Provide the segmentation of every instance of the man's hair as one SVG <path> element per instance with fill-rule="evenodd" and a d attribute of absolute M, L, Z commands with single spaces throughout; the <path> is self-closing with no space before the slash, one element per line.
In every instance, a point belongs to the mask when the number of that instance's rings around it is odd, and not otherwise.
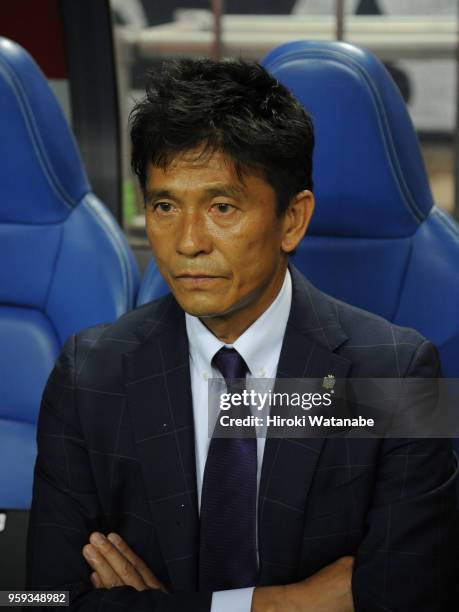
<path fill-rule="evenodd" d="M 216 61 L 208 59 L 181 59 L 164 63 L 160 69 L 148 73 L 145 98 L 136 104 L 130 115 L 132 150 L 132 169 L 138 177 L 142 189 L 145 194 L 147 167 L 149 163 L 165 169 L 178 154 L 202 147 L 201 154 L 210 154 L 219 150 L 233 163 L 242 182 L 245 171 L 251 171 L 261 176 L 272 186 L 277 198 L 277 212 L 280 217 L 295 194 L 305 189 L 312 189 L 312 158 L 314 143 L 314 133 L 311 119 L 294 96 L 259 64 L 240 60 Z"/>

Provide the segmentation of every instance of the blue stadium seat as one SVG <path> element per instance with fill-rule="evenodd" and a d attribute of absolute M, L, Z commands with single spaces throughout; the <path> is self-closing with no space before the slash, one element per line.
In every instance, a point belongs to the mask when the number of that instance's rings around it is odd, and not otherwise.
<path fill-rule="evenodd" d="M 91 191 L 72 136 L 61 110 L 42 73 L 24 49 L 4 38 L 0 38 L 0 253 L 2 264 L 0 268 L 0 509 L 26 509 L 30 507 L 34 462 L 36 453 L 35 434 L 41 395 L 47 378 L 64 341 L 74 332 L 91 325 L 115 319 L 133 306 L 138 288 L 139 276 L 133 255 L 119 227 L 108 211 Z"/>
<path fill-rule="evenodd" d="M 399 325 L 413 327 L 435 343 L 440 350 L 444 376 L 459 378 L 459 227 L 451 217 L 434 205 L 417 138 L 402 98 L 385 68 L 371 53 L 345 43 L 299 41 L 283 45 L 268 54 L 261 63 L 277 78 L 290 89 L 312 115 L 316 132 L 316 148 L 314 162 L 316 209 L 310 229 L 293 260 L 316 286 L 339 299 L 376 313 Z M 139 304 L 153 299 L 167 290 L 152 261 L 146 272 L 139 293 Z"/>

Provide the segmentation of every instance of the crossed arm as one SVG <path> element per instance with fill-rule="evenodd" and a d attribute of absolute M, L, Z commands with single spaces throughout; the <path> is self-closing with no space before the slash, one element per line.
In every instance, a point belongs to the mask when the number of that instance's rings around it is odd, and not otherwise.
<path fill-rule="evenodd" d="M 343 557 L 305 580 L 288 585 L 281 586 L 257 587 L 253 596 L 251 612 L 305 612 L 313 610 L 317 612 L 350 612 L 354 610 L 352 597 L 351 582 L 353 561 L 353 557 Z M 158 589 L 164 593 L 168 592 L 143 561 L 138 557 L 118 534 L 112 532 L 106 537 L 97 531 L 90 535 L 90 542 L 82 548 L 82 553 L 93 571 L 90 578 L 94 588 L 99 589 L 120 586 L 132 586 L 138 591 L 149 589 Z"/>

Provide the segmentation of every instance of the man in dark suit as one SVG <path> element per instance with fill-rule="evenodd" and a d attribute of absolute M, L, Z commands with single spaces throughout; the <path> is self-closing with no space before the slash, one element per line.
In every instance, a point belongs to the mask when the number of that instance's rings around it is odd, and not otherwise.
<path fill-rule="evenodd" d="M 147 232 L 157 265 L 173 293 L 127 314 L 113 324 L 94 327 L 69 338 L 45 389 L 38 427 L 38 449 L 28 543 L 28 589 L 69 589 L 72 610 L 146 610 L 247 611 L 433 611 L 450 609 L 458 549 L 454 488 L 458 468 L 448 441 L 420 439 L 277 438 L 268 430 L 267 439 L 207 438 L 207 378 L 244 379 L 248 387 L 253 378 L 368 378 L 437 377 L 440 369 L 436 348 L 413 330 L 401 328 L 319 292 L 287 260 L 306 232 L 314 208 L 311 173 L 313 138 L 311 120 L 294 98 L 259 66 L 245 63 L 182 60 L 152 77 L 146 99 L 137 105 L 132 120 L 133 164 L 145 196 Z"/>

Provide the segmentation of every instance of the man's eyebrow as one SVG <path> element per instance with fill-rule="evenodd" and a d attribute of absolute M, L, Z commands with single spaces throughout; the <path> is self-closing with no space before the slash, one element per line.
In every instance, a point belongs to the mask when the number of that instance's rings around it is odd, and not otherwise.
<path fill-rule="evenodd" d="M 168 190 L 164 189 L 158 189 L 152 188 L 146 190 L 145 195 L 145 202 L 151 202 L 152 200 L 164 198 L 173 199 L 177 199 L 177 196 L 172 192 Z"/>
<path fill-rule="evenodd" d="M 204 193 L 206 197 L 212 197 L 223 196 L 235 198 L 241 197 L 244 193 L 244 191 L 241 187 L 230 185 L 223 184 L 221 185 L 215 185 L 211 187 L 204 189 Z"/>
<path fill-rule="evenodd" d="M 220 196 L 236 198 L 240 197 L 245 194 L 242 187 L 232 185 L 222 184 L 220 185 L 215 185 L 203 189 L 203 199 L 211 197 L 216 197 Z M 149 202 L 163 198 L 172 199 L 180 201 L 180 197 L 172 191 L 165 189 L 148 188 L 145 193 L 145 201 Z"/>

